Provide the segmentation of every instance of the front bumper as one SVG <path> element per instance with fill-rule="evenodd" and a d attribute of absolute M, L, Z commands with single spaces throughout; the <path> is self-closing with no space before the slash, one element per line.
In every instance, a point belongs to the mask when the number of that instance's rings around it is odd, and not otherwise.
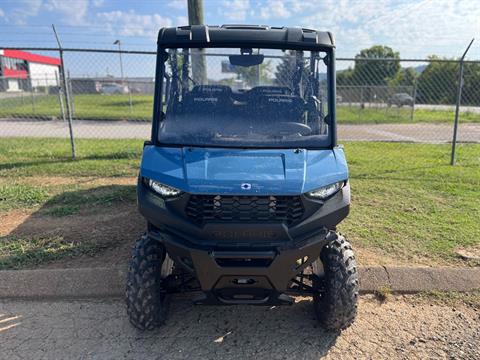
<path fill-rule="evenodd" d="M 274 305 L 291 304 L 294 300 L 285 294 L 289 287 L 293 278 L 313 262 L 319 255 L 323 247 L 330 241 L 330 237 L 333 233 L 325 229 L 296 248 L 287 249 L 273 248 L 254 251 L 250 249 L 238 249 L 234 251 L 191 245 L 180 239 L 159 232 L 154 230 L 149 232 L 149 236 L 163 243 L 174 262 L 193 274 L 199 281 L 202 293 L 194 302 L 198 304 L 239 304 Z"/>

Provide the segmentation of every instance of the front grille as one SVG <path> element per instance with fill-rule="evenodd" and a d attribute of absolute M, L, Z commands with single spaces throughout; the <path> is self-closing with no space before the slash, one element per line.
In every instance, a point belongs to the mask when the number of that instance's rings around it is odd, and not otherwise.
<path fill-rule="evenodd" d="M 283 223 L 291 225 L 300 220 L 304 212 L 302 202 L 299 196 L 232 196 L 210 195 L 192 195 L 190 198 L 186 207 L 186 213 L 189 218 L 199 225 L 210 222 L 226 222 L 249 223 L 264 222 Z"/>

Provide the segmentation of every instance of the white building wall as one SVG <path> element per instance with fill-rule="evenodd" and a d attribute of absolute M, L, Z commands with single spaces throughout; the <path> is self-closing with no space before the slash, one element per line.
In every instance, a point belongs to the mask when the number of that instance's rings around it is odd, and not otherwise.
<path fill-rule="evenodd" d="M 29 73 L 31 81 L 32 87 L 35 88 L 41 86 L 58 86 L 59 77 L 58 66 L 54 65 L 42 64 L 30 62 L 29 65 Z"/>

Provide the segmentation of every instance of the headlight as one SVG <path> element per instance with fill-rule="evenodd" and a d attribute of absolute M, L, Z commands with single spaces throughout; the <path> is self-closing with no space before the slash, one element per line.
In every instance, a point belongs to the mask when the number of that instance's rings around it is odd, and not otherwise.
<path fill-rule="evenodd" d="M 149 187 L 155 192 L 161 196 L 167 198 L 171 197 L 175 197 L 183 193 L 179 190 L 175 188 L 161 183 L 151 179 L 145 179 Z"/>
<path fill-rule="evenodd" d="M 319 199 L 323 200 L 331 196 L 341 189 L 344 185 L 345 181 L 341 181 L 341 182 L 334 183 L 317 189 L 307 193 L 307 197 L 308 196 L 315 199 Z"/>

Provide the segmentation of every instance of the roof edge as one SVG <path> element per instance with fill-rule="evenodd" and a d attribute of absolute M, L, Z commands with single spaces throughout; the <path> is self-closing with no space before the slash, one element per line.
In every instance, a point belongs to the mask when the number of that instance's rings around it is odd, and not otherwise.
<path fill-rule="evenodd" d="M 258 46 L 277 48 L 294 49 L 317 50 L 335 47 L 335 42 L 331 32 L 321 31 L 297 27 L 272 27 L 265 25 L 244 25 L 232 24 L 230 25 L 213 26 L 205 25 L 197 25 L 173 27 L 167 27 L 160 29 L 158 36 L 158 45 L 164 47 L 217 47 Z"/>

